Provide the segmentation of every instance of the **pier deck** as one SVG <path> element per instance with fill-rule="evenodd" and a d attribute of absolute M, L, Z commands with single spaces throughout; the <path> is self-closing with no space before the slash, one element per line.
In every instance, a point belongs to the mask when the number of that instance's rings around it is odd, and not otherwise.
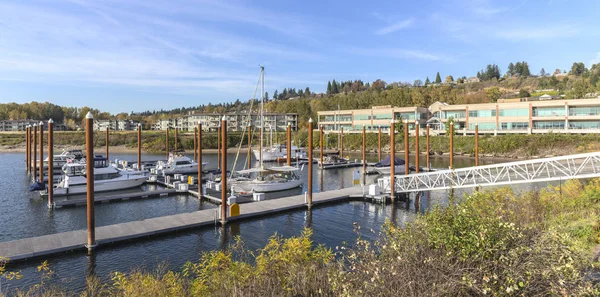
<path fill-rule="evenodd" d="M 148 198 L 166 196 L 177 193 L 182 194 L 187 194 L 184 192 L 178 192 L 174 189 L 162 189 L 158 190 L 147 191 L 141 192 L 127 193 L 99 196 L 94 198 L 94 202 L 97 203 L 109 202 L 119 200 L 124 200 L 140 198 Z M 55 201 L 54 204 L 55 207 L 63 207 L 83 205 L 87 205 L 87 199 L 84 197 L 80 198 L 74 199 Z"/>
<path fill-rule="evenodd" d="M 160 217 L 99 227 L 96 228 L 96 239 L 99 246 L 112 243 L 176 231 L 195 227 L 215 224 L 216 216 L 220 211 L 219 209 L 207 209 L 194 212 Z M 36 257 L 59 253 L 72 250 L 84 249 L 87 239 L 87 230 L 78 230 L 5 242 L 0 243 L 0 255 L 7 257 L 12 261 L 23 260 Z M 240 216 L 229 218 L 229 221 L 255 217 L 282 212 L 293 209 L 306 208 L 305 195 L 298 195 L 289 197 L 250 203 L 240 205 Z M 317 193 L 313 193 L 313 205 L 343 201 L 363 194 L 363 187 L 352 187 L 342 189 Z"/>

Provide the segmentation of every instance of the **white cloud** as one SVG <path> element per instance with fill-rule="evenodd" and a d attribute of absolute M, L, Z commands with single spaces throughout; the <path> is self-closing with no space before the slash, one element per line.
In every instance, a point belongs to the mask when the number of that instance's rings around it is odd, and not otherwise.
<path fill-rule="evenodd" d="M 375 32 L 376 35 L 384 35 L 398 31 L 412 26 L 415 22 L 414 18 L 410 18 L 405 20 L 399 21 L 377 30 Z"/>
<path fill-rule="evenodd" d="M 494 36 L 505 39 L 512 40 L 545 40 L 558 38 L 571 37 L 579 33 L 580 30 L 576 27 L 571 25 L 552 25 L 550 26 L 539 27 L 525 26 L 514 28 L 504 28 L 501 30 L 496 30 Z"/>
<path fill-rule="evenodd" d="M 371 49 L 351 49 L 350 52 L 361 55 L 377 57 L 385 57 L 395 59 L 415 59 L 427 61 L 451 61 L 452 59 L 445 56 L 431 53 L 425 51 L 404 49 L 398 48 L 375 48 Z"/>

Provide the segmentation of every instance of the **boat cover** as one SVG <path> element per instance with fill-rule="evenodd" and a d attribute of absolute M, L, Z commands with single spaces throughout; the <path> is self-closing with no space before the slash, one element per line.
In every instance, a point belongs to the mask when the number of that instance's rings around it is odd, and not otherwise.
<path fill-rule="evenodd" d="M 391 164 L 391 160 L 390 156 L 387 156 L 387 157 L 374 165 L 376 167 L 389 167 Z M 405 160 L 401 158 L 397 157 L 395 157 L 394 164 L 395 166 L 399 165 L 403 165 L 405 164 Z"/>

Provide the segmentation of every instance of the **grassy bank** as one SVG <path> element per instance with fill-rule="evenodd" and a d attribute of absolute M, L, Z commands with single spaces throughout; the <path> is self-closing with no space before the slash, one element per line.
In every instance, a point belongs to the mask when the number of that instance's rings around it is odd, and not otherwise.
<path fill-rule="evenodd" d="M 533 135 L 519 135 L 479 136 L 480 154 L 490 155 L 498 157 L 525 157 L 553 155 L 561 155 L 596 151 L 600 151 L 600 135 L 595 134 L 581 135 L 555 134 L 535 134 Z M 165 132 L 145 131 L 142 138 L 144 152 L 165 152 Z M 64 147 L 73 146 L 83 147 L 85 134 L 81 132 L 55 132 L 55 145 Z M 120 146 L 133 149 L 137 147 L 137 132 L 110 132 L 110 146 Z M 0 133 L 0 150 L 19 149 L 25 149 L 24 133 Z M 455 153 L 474 154 L 474 136 L 462 136 L 457 135 L 454 137 Z M 360 150 L 362 146 L 362 134 L 348 134 L 343 136 L 345 150 Z M 449 137 L 443 136 L 431 136 L 431 149 L 437 152 L 449 152 Z M 213 132 L 204 132 L 202 139 L 203 149 L 217 149 L 217 134 Z M 179 133 L 178 147 L 191 151 L 193 147 L 193 133 Z M 300 131 L 293 134 L 294 143 L 306 147 L 307 131 Z M 367 134 L 367 150 L 372 151 L 377 150 L 378 141 L 377 134 Z M 241 133 L 228 133 L 228 146 L 232 148 L 238 146 L 242 137 Z M 338 135 L 330 134 L 326 139 L 326 148 L 338 148 Z M 105 138 L 104 133 L 95 133 L 95 147 L 105 147 Z M 273 143 L 285 143 L 285 133 L 273 133 Z M 382 134 L 382 150 L 389 151 L 389 135 Z M 404 148 L 402 135 L 397 135 L 397 152 Z M 313 145 L 316 149 L 319 145 L 319 135 L 315 132 Z M 420 150 L 425 152 L 425 137 L 420 137 Z M 172 150 L 175 144 L 174 133 L 171 133 L 169 146 Z M 410 147 L 414 152 L 415 138 L 410 136 Z M 258 138 L 255 134 L 252 139 L 252 145 L 258 145 Z M 243 135 L 242 145 L 247 146 L 247 135 Z M 269 134 L 265 134 L 265 138 L 269 138 Z M 268 141 L 264 141 L 266 146 Z"/>
<path fill-rule="evenodd" d="M 539 191 L 516 194 L 507 188 L 476 193 L 464 198 L 458 204 L 443 208 L 435 208 L 401 229 L 387 222 L 379 239 L 373 242 L 360 239 L 351 246 L 333 251 L 311 243 L 311 229 L 306 229 L 301 236 L 285 239 L 273 236 L 264 248 L 253 252 L 247 250 L 241 241 L 224 251 L 205 252 L 199 260 L 186 264 L 180 273 L 159 268 L 151 272 L 135 271 L 128 273 L 114 273 L 111 282 L 104 284 L 95 279 L 88 279 L 88 290 L 82 296 L 430 296 L 471 296 L 475 295 L 514 296 L 558 295 L 567 296 L 600 295 L 600 286 L 589 277 L 599 264 L 594 251 L 600 238 L 600 179 L 585 185 L 574 179 L 559 187 L 549 187 Z M 70 295 L 64 288 L 40 285 L 25 292 L 12 293 L 30 296 Z M 42 281 L 48 272 L 42 264 Z M 363 232 L 359 226 L 355 226 L 357 232 Z"/>

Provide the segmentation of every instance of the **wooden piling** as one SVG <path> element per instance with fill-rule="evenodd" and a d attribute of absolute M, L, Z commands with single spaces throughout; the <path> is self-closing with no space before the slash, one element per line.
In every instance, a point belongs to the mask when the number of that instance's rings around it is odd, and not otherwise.
<path fill-rule="evenodd" d="M 221 146 L 222 150 L 221 155 L 221 222 L 224 224 L 227 220 L 227 212 L 226 214 L 227 206 L 227 153 L 226 155 L 227 147 L 227 121 L 224 115 L 221 122 L 221 142 L 222 140 Z"/>
<path fill-rule="evenodd" d="M 43 154 L 43 123 L 44 122 L 40 121 L 39 126 L 39 174 L 39 182 L 43 184 L 44 182 L 44 172 L 43 159 L 44 161 Z"/>
<path fill-rule="evenodd" d="M 217 127 L 217 165 L 217 169 L 221 169 L 221 127 L 220 123 Z"/>
<path fill-rule="evenodd" d="M 291 146 L 291 125 L 289 122 L 287 126 L 286 137 L 286 146 L 287 152 L 286 150 L 287 158 L 287 166 L 291 166 L 291 151 L 292 153 Z"/>
<path fill-rule="evenodd" d="M 32 125 L 34 126 L 33 144 L 32 151 L 33 151 L 32 168 L 33 175 L 32 180 L 35 182 L 37 178 L 36 179 L 37 175 L 37 124 Z"/>
<path fill-rule="evenodd" d="M 381 161 L 381 126 L 379 126 L 378 129 L 378 151 L 377 149 L 378 155 L 378 161 Z"/>
<path fill-rule="evenodd" d="M 450 154 L 449 165 L 450 169 L 451 169 L 455 168 L 453 166 L 454 146 L 453 142 L 454 130 L 454 124 L 452 121 L 449 128 L 449 136 L 450 138 L 449 142 L 450 146 Z"/>
<path fill-rule="evenodd" d="M 138 144 L 137 151 L 138 155 L 137 162 L 138 170 L 142 171 L 141 154 L 141 145 L 142 147 L 141 140 L 141 132 L 142 128 L 141 123 L 138 123 L 138 132 L 137 130 Z"/>
<path fill-rule="evenodd" d="M 475 166 L 479 166 L 479 136 L 478 129 L 478 125 L 476 122 L 475 127 Z"/>
<path fill-rule="evenodd" d="M 167 126 L 166 133 L 165 150 L 166 158 L 168 161 L 169 155 L 169 129 Z"/>
<path fill-rule="evenodd" d="M 251 142 L 251 124 L 248 124 L 248 144 L 247 161 L 247 169 L 249 169 L 252 167 L 251 164 L 251 153 L 252 149 Z"/>
<path fill-rule="evenodd" d="M 175 130 L 175 151 L 179 150 L 178 149 L 178 127 L 176 127 Z"/>
<path fill-rule="evenodd" d="M 31 150 L 30 136 L 30 132 L 31 128 L 29 124 L 28 126 L 27 124 L 26 129 L 26 171 L 29 175 L 30 172 L 31 166 L 30 162 L 31 162 L 30 148 Z"/>
<path fill-rule="evenodd" d="M 197 130 L 195 126 L 194 130 L 193 149 L 193 158 L 195 161 L 197 154 Z"/>
<path fill-rule="evenodd" d="M 106 130 L 106 137 L 105 135 L 106 141 L 106 158 L 110 163 L 109 152 L 109 127 L 107 127 Z"/>
<path fill-rule="evenodd" d="M 344 136 L 343 133 L 343 127 L 341 127 L 340 132 L 340 158 L 343 158 L 344 145 L 343 136 Z"/>
<path fill-rule="evenodd" d="M 308 166 L 308 171 L 307 190 L 308 188 L 307 195 L 307 205 L 309 209 L 312 207 L 312 193 L 313 189 L 312 185 L 313 181 L 313 161 L 312 163 L 313 155 L 313 122 L 312 118 L 310 118 L 308 124 L 308 161 L 309 159 Z"/>
<path fill-rule="evenodd" d="M 367 126 L 363 125 L 362 132 L 362 153 L 363 173 L 363 185 L 367 184 L 366 183 L 366 169 L 367 165 L 366 156 L 366 127 Z"/>
<path fill-rule="evenodd" d="M 47 150 L 48 157 L 48 182 L 47 186 L 48 202 L 48 208 L 52 208 L 54 203 L 53 200 L 53 154 L 54 156 L 53 149 L 53 120 L 49 118 L 48 123 L 48 134 L 47 138 L 48 144 L 48 152 Z"/>
<path fill-rule="evenodd" d="M 94 148 L 93 125 L 93 115 L 89 111 L 86 116 L 86 183 L 87 191 L 86 195 L 87 219 L 87 246 L 88 251 L 92 251 L 96 247 L 95 234 L 95 223 L 94 200 Z"/>
<path fill-rule="evenodd" d="M 198 168 L 197 173 L 198 195 L 198 199 L 201 200 L 203 192 L 202 189 L 202 124 L 198 121 L 197 128 L 198 133 L 197 154 L 197 158 Z"/>
<path fill-rule="evenodd" d="M 404 125 L 404 140 L 405 160 L 405 175 L 409 175 L 409 135 L 408 120 L 405 120 Z"/>
<path fill-rule="evenodd" d="M 320 164 L 323 164 L 324 145 L 323 126 L 324 125 L 320 125 L 319 136 L 320 134 Z M 323 169 L 322 165 L 321 167 L 321 171 Z M 312 160 L 309 160 L 309 162 L 312 162 Z"/>
<path fill-rule="evenodd" d="M 392 118 L 390 128 L 390 185 L 390 197 L 393 203 L 395 199 L 395 122 Z M 405 163 L 406 167 L 408 164 L 406 161 Z"/>
<path fill-rule="evenodd" d="M 430 163 L 430 142 L 429 135 L 430 128 L 428 123 L 426 126 L 426 166 L 428 169 L 429 170 L 431 168 Z"/>
<path fill-rule="evenodd" d="M 415 123 L 415 156 L 416 154 L 415 161 L 416 173 L 419 173 L 419 158 L 420 154 L 419 143 L 419 123 L 417 120 Z"/>

